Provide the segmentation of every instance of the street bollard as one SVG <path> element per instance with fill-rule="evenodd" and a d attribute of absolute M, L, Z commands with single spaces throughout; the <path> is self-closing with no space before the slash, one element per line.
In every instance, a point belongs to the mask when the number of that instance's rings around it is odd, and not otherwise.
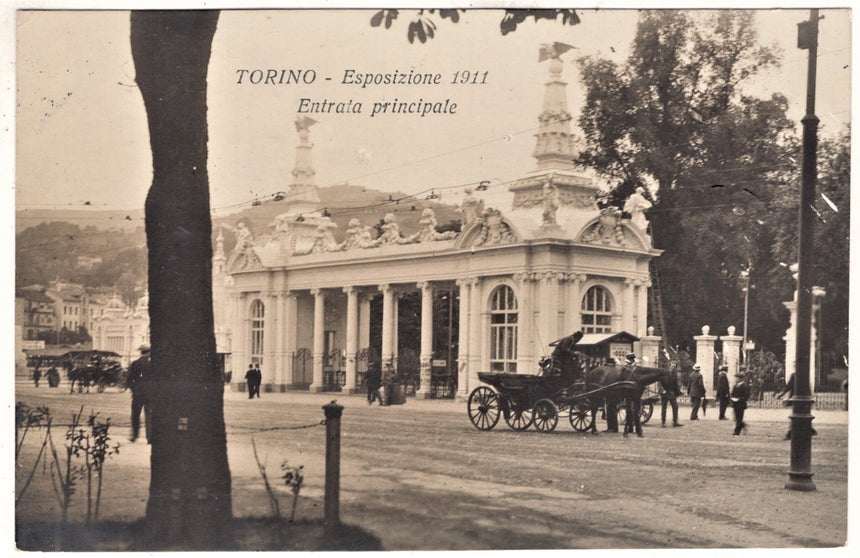
<path fill-rule="evenodd" d="M 334 401 L 324 406 L 326 425 L 326 463 L 324 508 L 325 534 L 330 535 L 337 531 L 340 523 L 339 516 L 339 483 L 340 461 L 340 429 L 343 406 L 339 405 Z"/>

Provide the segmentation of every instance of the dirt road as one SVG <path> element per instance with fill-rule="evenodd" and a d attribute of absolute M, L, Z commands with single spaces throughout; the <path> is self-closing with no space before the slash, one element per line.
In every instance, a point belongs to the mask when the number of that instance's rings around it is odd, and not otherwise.
<path fill-rule="evenodd" d="M 336 397 L 343 406 L 340 519 L 377 535 L 386 550 L 570 549 L 599 548 L 831 547 L 844 545 L 847 535 L 848 417 L 843 411 L 816 411 L 812 464 L 817 491 L 805 493 L 784 490 L 791 446 L 784 438 L 789 410 L 748 410 L 749 433 L 732 437 L 732 421 L 718 421 L 713 413 L 682 428 L 660 428 L 657 416 L 646 425 L 644 439 L 603 433 L 595 437 L 578 433 L 562 422 L 553 434 L 511 431 L 502 421 L 493 431 L 481 432 L 470 425 L 464 402 L 408 400 L 403 406 L 369 407 L 361 396 L 297 393 L 263 394 L 260 400 L 248 400 L 245 394 L 228 392 L 225 397 L 229 460 L 233 478 L 234 516 L 267 516 L 271 510 L 250 444 L 253 437 L 274 483 L 282 461 L 304 466 L 305 482 L 297 507 L 297 519 L 322 517 L 325 442 L 322 405 Z M 82 405 L 112 419 L 114 438 L 122 443 L 121 452 L 108 462 L 100 515 L 105 519 L 134 520 L 143 516 L 147 497 L 149 447 L 143 442 L 127 443 L 129 394 L 117 393 L 81 395 L 20 386 L 15 400 L 50 407 L 56 422 L 63 422 Z M 57 520 L 60 513 L 47 476 L 39 474 L 15 511 L 18 521 Z M 30 433 L 17 479 L 20 486 L 38 449 L 39 432 Z M 85 498 L 79 493 L 73 503 L 72 515 L 85 513 Z M 289 509 L 291 498 L 286 488 L 279 487 L 281 509 Z"/>

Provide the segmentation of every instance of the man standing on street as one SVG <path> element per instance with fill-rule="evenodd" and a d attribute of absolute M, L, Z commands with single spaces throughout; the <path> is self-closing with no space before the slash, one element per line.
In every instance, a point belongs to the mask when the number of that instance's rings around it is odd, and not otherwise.
<path fill-rule="evenodd" d="M 705 396 L 705 389 L 702 376 L 700 371 L 702 367 L 698 364 L 694 364 L 692 373 L 689 378 L 688 389 L 688 394 L 690 397 L 692 408 L 690 419 L 691 421 L 698 420 L 698 411 L 701 405 L 703 397 Z"/>
<path fill-rule="evenodd" d="M 736 375 L 736 382 L 730 394 L 734 407 L 735 421 L 735 427 L 733 435 L 740 435 L 743 430 L 746 430 L 747 426 L 743 420 L 748 401 L 750 394 L 750 390 L 749 386 L 746 382 L 745 371 L 741 370 Z"/>
<path fill-rule="evenodd" d="M 678 367 L 673 365 L 669 373 L 669 378 L 666 383 L 666 388 L 664 389 L 662 384 L 660 385 L 661 393 L 661 427 L 665 427 L 666 423 L 667 405 L 671 405 L 673 418 L 673 427 L 679 427 L 683 425 L 678 420 L 678 409 L 677 398 L 681 392 L 680 383 L 678 377 Z"/>
<path fill-rule="evenodd" d="M 262 380 L 262 372 L 259 363 L 255 363 L 255 375 L 254 377 L 256 385 L 256 397 L 260 399 L 260 395 Z"/>
<path fill-rule="evenodd" d="M 716 398 L 719 402 L 719 420 L 728 420 L 726 416 L 726 410 L 730 401 L 730 390 L 729 381 L 727 377 L 728 366 L 724 365 L 719 367 L 719 374 L 717 384 Z"/>
<path fill-rule="evenodd" d="M 260 385 L 257 381 L 257 369 L 255 368 L 253 363 L 248 365 L 248 370 L 245 374 L 245 381 L 248 385 L 248 399 L 253 399 L 256 393 L 258 398 L 259 396 L 257 393 L 260 388 Z"/>
<path fill-rule="evenodd" d="M 143 344 L 139 348 L 141 356 L 130 365 L 127 382 L 132 394 L 131 421 L 131 435 L 129 439 L 132 443 L 138 438 L 140 426 L 140 413 L 144 411 L 146 442 L 151 443 L 150 425 L 151 421 L 147 385 L 151 371 L 150 345 Z"/>

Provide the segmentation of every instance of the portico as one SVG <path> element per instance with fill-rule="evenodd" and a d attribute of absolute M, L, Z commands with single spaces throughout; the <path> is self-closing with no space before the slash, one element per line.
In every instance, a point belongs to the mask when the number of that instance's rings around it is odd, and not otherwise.
<path fill-rule="evenodd" d="M 224 266 L 230 278 L 234 362 L 237 370 L 247 363 L 261 364 L 264 391 L 294 389 L 360 391 L 369 355 L 377 353 L 382 364 L 397 366 L 399 358 L 399 301 L 406 293 L 421 298 L 414 328 L 400 333 L 417 347 L 417 398 L 433 397 L 433 363 L 452 356 L 457 397 L 466 397 L 478 384 L 477 371 L 536 373 L 538 359 L 550 353 L 549 342 L 579 329 L 586 333 L 630 332 L 641 338 L 646 335 L 650 259 L 661 252 L 652 247 L 641 205 L 627 213 L 597 206 L 597 183 L 571 166 L 575 153 L 561 75 L 561 60 L 552 58 L 535 154 L 538 169 L 506 186 L 512 200 L 505 210 L 489 207 L 475 189 L 466 189 L 459 208 L 463 215 L 460 231 L 439 232 L 432 207 L 423 208 L 417 230 L 402 231 L 396 214 L 385 213 L 378 233 L 354 218 L 340 235 L 330 216 L 320 208 L 313 177 L 309 133 L 313 120 L 299 118 L 296 123 L 300 138 L 293 183 L 268 235 L 253 238 L 246 230 Z M 456 294 L 447 310 L 448 336 L 456 340 L 456 352 L 441 338 L 434 296 L 450 290 Z M 234 384 L 244 380 L 236 373 Z"/>

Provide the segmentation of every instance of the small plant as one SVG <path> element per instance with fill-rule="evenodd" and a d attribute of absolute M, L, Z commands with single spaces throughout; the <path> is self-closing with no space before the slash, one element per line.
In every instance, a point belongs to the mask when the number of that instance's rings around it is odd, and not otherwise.
<path fill-rule="evenodd" d="M 68 510 L 81 471 L 72 465 L 73 459 L 79 452 L 76 448 L 81 416 L 83 412 L 83 405 L 80 410 L 72 415 L 72 421 L 67 430 L 65 436 L 64 455 L 61 456 L 51 436 L 48 437 L 52 460 L 50 464 L 50 474 L 53 488 L 61 509 L 61 522 L 66 525 L 68 518 Z"/>
<path fill-rule="evenodd" d="M 52 485 L 62 512 L 62 524 L 68 521 L 68 510 L 79 480 L 85 478 L 87 483 L 87 508 L 86 523 L 98 518 L 102 488 L 104 464 L 108 457 L 119 453 L 119 443 L 111 447 L 109 434 L 110 420 L 104 422 L 98 421 L 98 413 L 91 413 L 86 423 L 89 428 L 85 428 L 82 423 L 83 405 L 78 412 L 74 413 L 65 434 L 65 442 L 62 451 L 58 451 L 50 434 L 50 421 L 49 430 L 46 434 L 46 442 L 50 447 L 52 460 L 49 466 Z M 83 464 L 74 465 L 75 460 L 83 458 Z M 93 491 L 93 483 L 95 479 L 96 485 L 95 495 Z"/>
<path fill-rule="evenodd" d="M 290 487 L 293 497 L 291 509 L 290 522 L 293 522 L 294 520 L 298 497 L 303 483 L 303 476 L 302 474 L 303 466 L 293 467 L 289 465 L 287 460 L 284 460 L 281 464 L 282 476 L 285 486 Z"/>
<path fill-rule="evenodd" d="M 281 464 L 282 478 L 284 482 L 285 486 L 289 487 L 293 495 L 290 518 L 290 522 L 294 521 L 298 498 L 303 481 L 303 466 L 293 467 L 289 466 L 288 461 L 284 460 Z M 277 496 L 269 481 L 265 463 L 261 462 L 259 458 L 254 439 L 252 437 L 252 446 L 256 463 L 259 471 L 263 479 L 267 495 L 269 499 L 272 515 L 276 518 L 281 518 L 280 508 Z"/>
<path fill-rule="evenodd" d="M 50 418 L 50 412 L 47 406 L 41 406 L 33 408 L 23 402 L 16 402 L 15 414 L 16 420 L 16 449 L 15 453 L 16 461 L 30 428 L 47 424 Z"/>
<path fill-rule="evenodd" d="M 256 463 L 259 471 L 263 479 L 267 495 L 268 496 L 272 513 L 275 518 L 281 518 L 278 500 L 270 484 L 267 476 L 265 464 L 260 462 L 254 440 L 252 436 L 252 446 Z"/>
<path fill-rule="evenodd" d="M 16 497 L 16 503 L 22 499 L 32 481 L 39 464 L 41 462 L 50 438 L 51 426 L 52 419 L 49 409 L 45 406 L 41 406 L 34 409 L 22 402 L 16 402 L 16 436 L 15 459 L 17 466 L 19 456 L 28 432 L 31 426 L 40 426 L 44 425 L 46 428 L 44 437 L 38 454 L 27 479 L 18 493 Z M 23 432 L 19 433 L 23 428 Z"/>
<path fill-rule="evenodd" d="M 77 439 L 78 450 L 84 457 L 84 465 L 80 468 L 87 476 L 87 513 L 86 522 L 90 523 L 91 518 L 97 521 L 98 517 L 102 488 L 104 461 L 112 455 L 119 454 L 119 443 L 111 447 L 109 434 L 110 418 L 104 422 L 98 421 L 98 413 L 91 413 L 88 422 L 91 431 L 86 432 L 82 429 Z M 94 511 L 93 505 L 92 482 L 95 473 L 97 484 Z"/>

